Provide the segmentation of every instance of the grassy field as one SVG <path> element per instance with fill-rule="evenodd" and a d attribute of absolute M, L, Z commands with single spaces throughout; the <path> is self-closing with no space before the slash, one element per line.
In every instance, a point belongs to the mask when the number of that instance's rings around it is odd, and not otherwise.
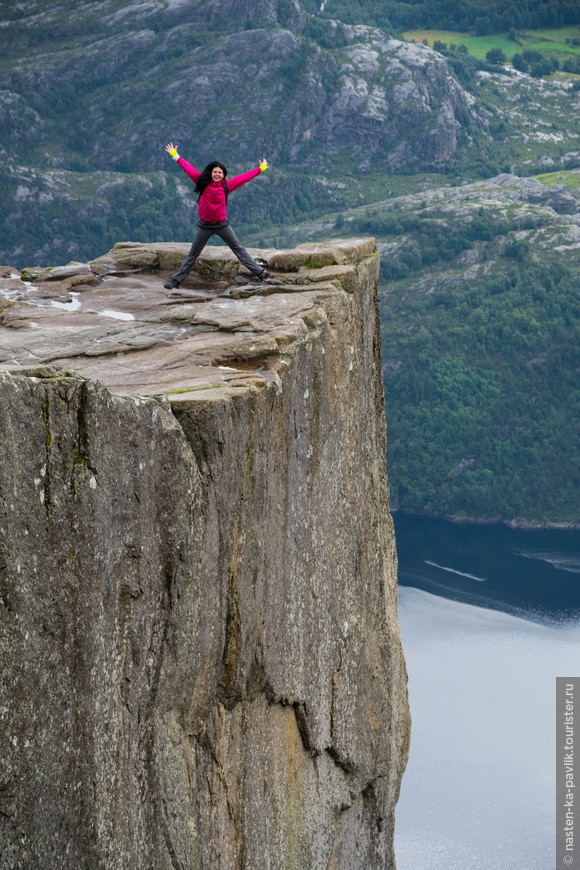
<path fill-rule="evenodd" d="M 573 189 L 580 189 L 580 170 L 572 170 L 570 171 L 558 171 L 536 175 L 535 178 L 545 184 L 564 184 Z"/>
<path fill-rule="evenodd" d="M 465 45 L 470 53 L 479 59 L 484 60 L 487 54 L 490 50 L 500 48 L 509 59 L 517 52 L 521 52 L 522 48 L 516 43 L 508 38 L 506 34 L 493 34 L 485 36 L 468 36 L 457 41 L 456 45 Z"/>
<path fill-rule="evenodd" d="M 416 30 L 403 33 L 403 37 L 408 41 L 414 41 L 421 44 L 425 38 L 431 48 L 436 40 L 448 44 L 452 42 L 469 37 L 468 33 L 441 30 Z"/>
<path fill-rule="evenodd" d="M 580 46 L 569 45 L 555 40 L 544 40 L 532 42 L 526 40 L 523 45 L 524 50 L 528 49 L 541 52 L 544 56 L 554 56 L 559 60 L 566 60 L 567 58 L 580 56 Z"/>
<path fill-rule="evenodd" d="M 562 61 L 568 58 L 580 55 L 580 46 L 565 43 L 567 39 L 580 38 L 580 25 L 569 27 L 522 31 L 518 31 L 518 42 L 508 39 L 507 34 L 493 34 L 485 36 L 477 36 L 459 32 L 439 30 L 423 30 L 407 31 L 403 35 L 406 40 L 420 43 L 426 38 L 431 48 L 436 40 L 448 44 L 465 45 L 471 55 L 483 60 L 490 49 L 501 48 L 509 59 L 516 53 L 529 49 L 538 51 L 547 56 L 553 56 Z"/>
<path fill-rule="evenodd" d="M 541 39 L 545 39 L 563 42 L 564 44 L 566 39 L 580 38 L 580 26 L 576 25 L 577 26 L 571 26 L 559 28 L 538 29 L 538 30 L 528 32 L 534 35 Z"/>

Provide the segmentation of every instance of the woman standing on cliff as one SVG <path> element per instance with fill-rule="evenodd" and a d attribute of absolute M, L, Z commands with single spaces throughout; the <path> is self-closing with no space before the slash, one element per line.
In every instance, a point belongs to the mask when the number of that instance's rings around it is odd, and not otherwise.
<path fill-rule="evenodd" d="M 167 289 L 179 288 L 193 267 L 198 257 L 212 235 L 216 234 L 223 239 L 240 261 L 258 278 L 263 280 L 271 276 L 249 254 L 245 248 L 241 245 L 227 219 L 227 194 L 235 190 L 268 168 L 267 160 L 263 159 L 255 169 L 227 180 L 227 168 L 217 160 L 210 163 L 200 172 L 179 156 L 173 143 L 168 143 L 165 149 L 195 183 L 195 191 L 199 196 L 199 213 L 198 228 L 191 248 L 180 268 L 163 286 Z"/>

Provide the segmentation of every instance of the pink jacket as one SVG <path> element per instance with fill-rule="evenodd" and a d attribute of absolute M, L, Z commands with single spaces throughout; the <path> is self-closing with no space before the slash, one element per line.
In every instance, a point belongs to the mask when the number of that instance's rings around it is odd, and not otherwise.
<path fill-rule="evenodd" d="M 199 216 L 203 221 L 214 222 L 226 220 L 226 198 L 222 183 L 212 181 L 205 189 L 199 201 Z M 226 180 L 227 186 L 230 193 L 260 174 L 260 167 L 256 168 L 245 173 Z M 177 162 L 191 179 L 196 182 L 201 173 L 180 156 Z"/>

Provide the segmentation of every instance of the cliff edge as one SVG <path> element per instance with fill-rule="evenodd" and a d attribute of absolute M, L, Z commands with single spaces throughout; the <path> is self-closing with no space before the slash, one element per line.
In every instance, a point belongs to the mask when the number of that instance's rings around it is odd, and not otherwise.
<path fill-rule="evenodd" d="M 123 243 L 95 262 L 27 273 L 0 268 L 0 705 L 0 868 L 65 867 L 90 870 L 393 869 L 393 813 L 408 752 L 409 726 L 405 668 L 397 622 L 396 551 L 388 501 L 385 422 L 377 299 L 378 259 L 373 239 L 300 246 L 292 251 L 254 251 L 275 275 L 271 284 L 250 283 L 227 248 L 207 248 L 190 283 L 170 297 L 159 280 L 179 263 L 188 245 Z"/>

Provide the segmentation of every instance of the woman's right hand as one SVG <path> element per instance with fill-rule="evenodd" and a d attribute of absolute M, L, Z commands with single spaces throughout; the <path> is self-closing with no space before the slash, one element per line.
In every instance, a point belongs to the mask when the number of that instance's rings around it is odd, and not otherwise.
<path fill-rule="evenodd" d="M 169 153 L 171 157 L 175 157 L 177 155 L 177 151 L 173 143 L 171 142 L 165 146 L 165 150 Z"/>

